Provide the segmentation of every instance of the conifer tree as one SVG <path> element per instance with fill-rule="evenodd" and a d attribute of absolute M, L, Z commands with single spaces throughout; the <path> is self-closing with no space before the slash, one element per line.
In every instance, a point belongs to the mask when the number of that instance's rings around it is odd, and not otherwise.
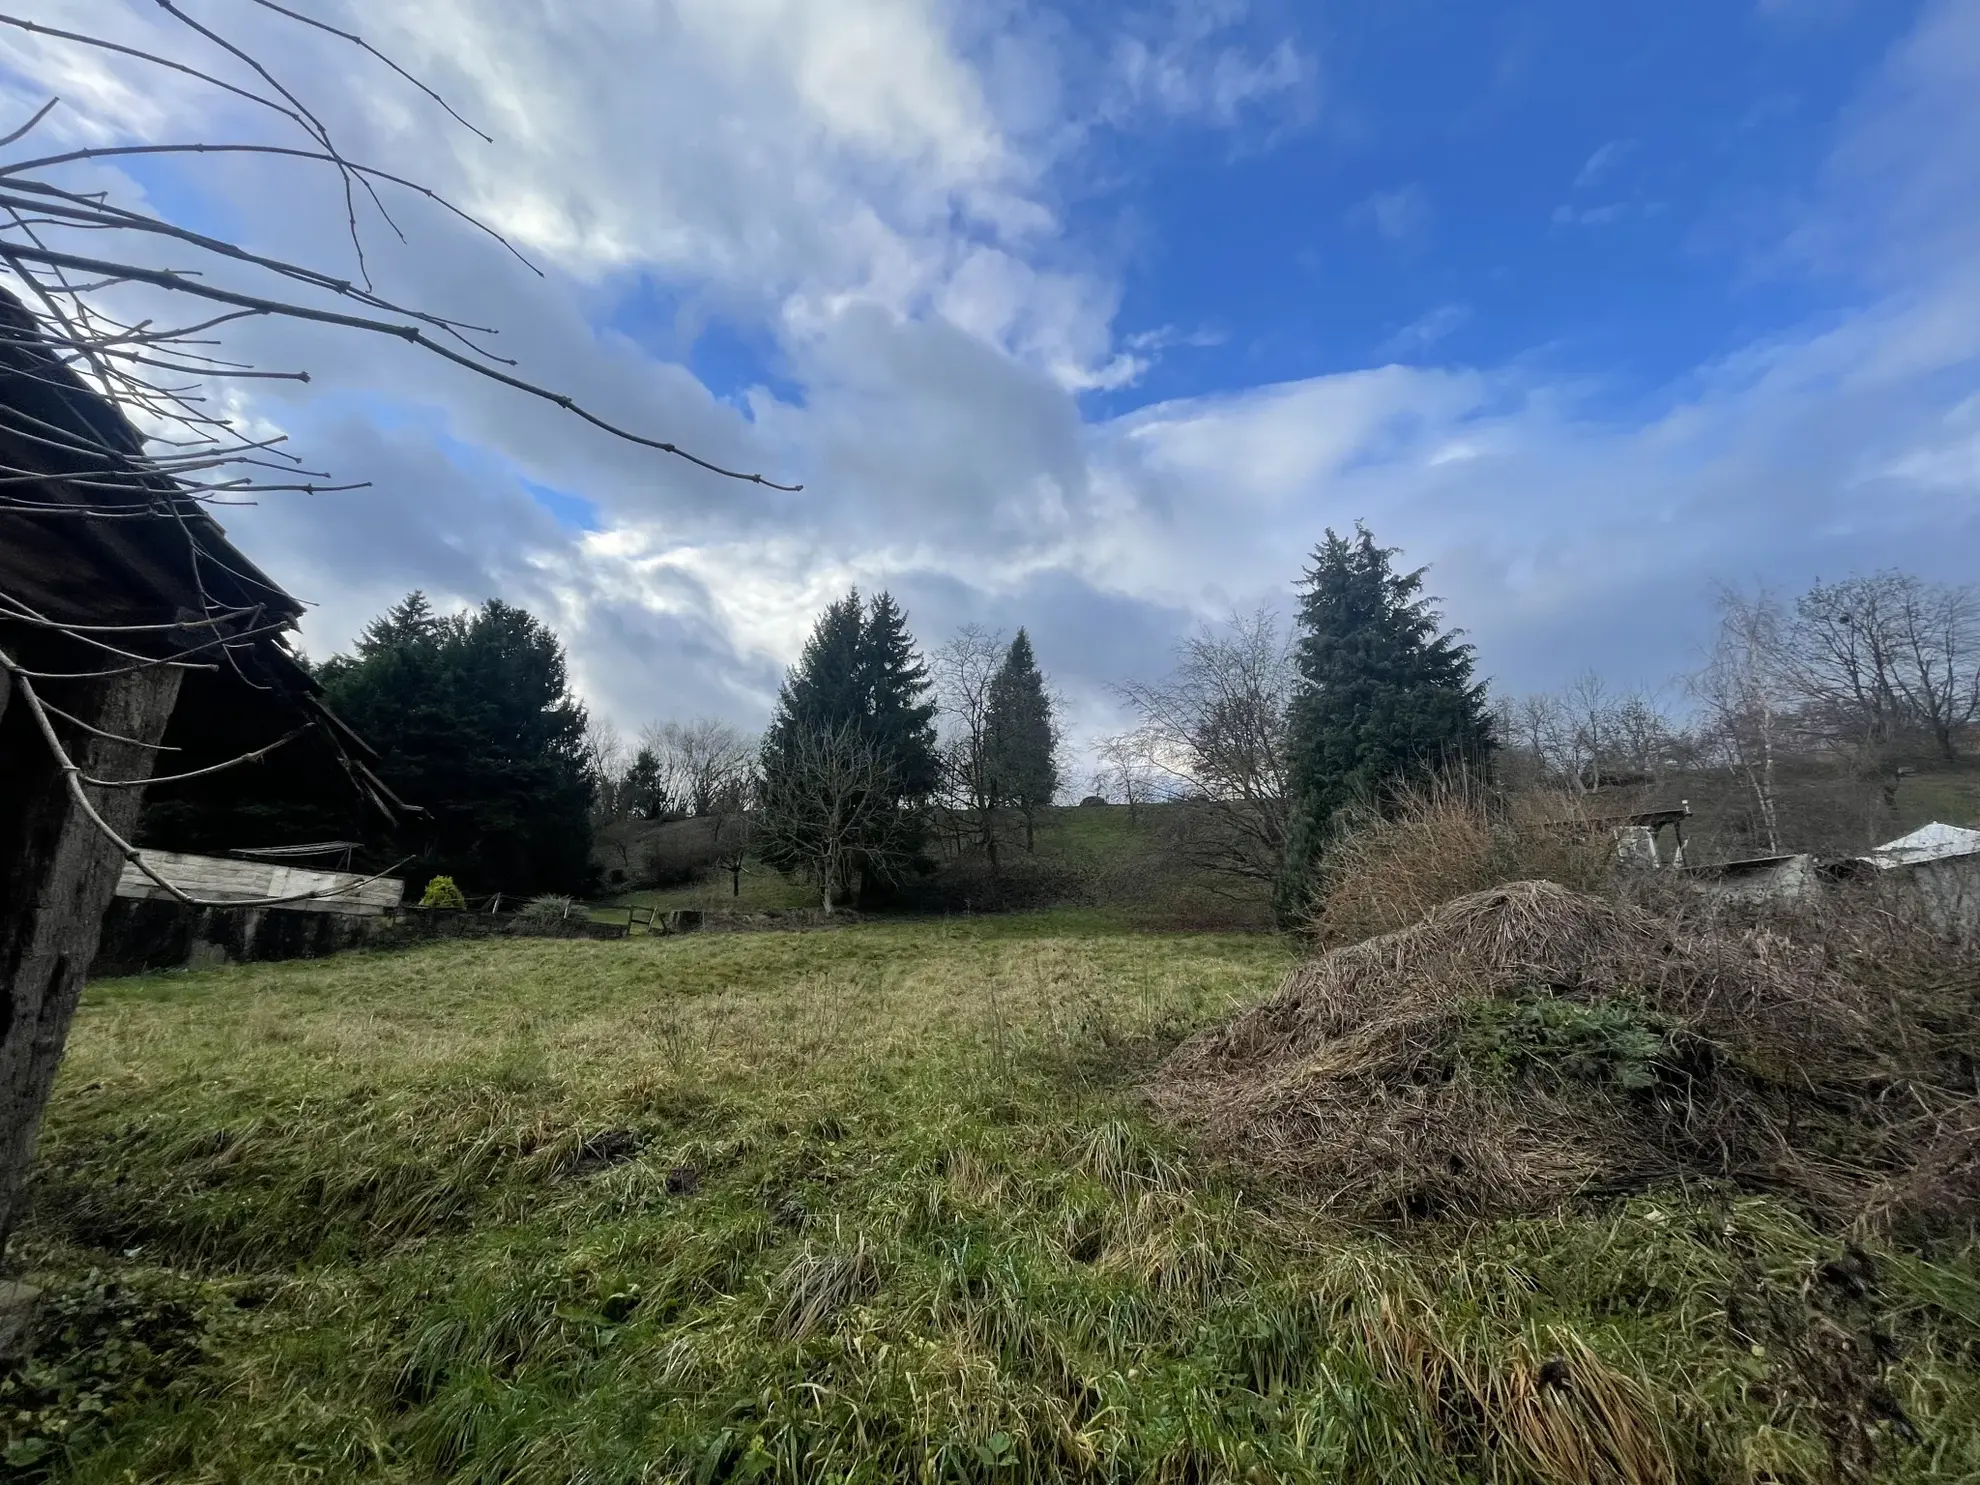
<path fill-rule="evenodd" d="M 656 820 L 666 817 L 671 807 L 658 758 L 650 746 L 641 746 L 627 771 L 625 779 L 626 804 L 633 817 L 644 820 Z"/>
<path fill-rule="evenodd" d="M 829 605 L 819 618 L 796 664 L 788 671 L 765 747 L 771 746 L 780 730 L 798 726 L 830 728 L 849 725 L 863 728 L 869 717 L 861 679 L 865 630 L 862 601 L 856 588 Z"/>
<path fill-rule="evenodd" d="M 835 739 L 833 754 L 871 756 L 860 768 L 885 790 L 884 810 L 868 809 L 863 802 L 851 814 L 871 837 L 867 852 L 841 840 L 830 854 L 836 870 L 865 881 L 884 865 L 886 872 L 919 849 L 920 810 L 940 782 L 930 678 L 897 603 L 884 592 L 865 605 L 855 589 L 826 608 L 780 692 L 777 710 L 764 739 L 761 758 L 765 797 L 785 802 L 779 816 L 801 822 L 809 817 L 793 796 L 803 779 L 819 774 L 820 738 Z M 764 847 L 766 863 L 783 871 L 813 870 L 826 853 L 800 829 L 772 833 Z M 849 811 L 839 808 L 832 817 L 843 822 Z"/>
<path fill-rule="evenodd" d="M 898 802 L 917 806 L 926 802 L 940 785 L 940 764 L 934 720 L 937 708 L 931 696 L 932 678 L 906 627 L 906 616 L 889 594 L 883 591 L 872 600 L 860 641 L 858 684 L 865 704 L 868 734 L 893 773 Z"/>
<path fill-rule="evenodd" d="M 1390 564 L 1398 549 L 1378 547 L 1369 531 L 1358 522 L 1352 540 L 1329 529 L 1305 576 L 1296 625 L 1295 665 L 1298 678 L 1290 716 L 1290 823 L 1286 857 L 1274 903 L 1283 926 L 1303 924 L 1311 909 L 1318 862 L 1342 808 L 1353 803 L 1383 804 L 1401 783 L 1446 766 L 1485 766 L 1495 743 L 1483 685 L 1473 680 L 1473 648 L 1442 628 L 1442 617 L 1422 590 L 1424 569 L 1397 574 Z"/>
<path fill-rule="evenodd" d="M 582 893 L 590 883 L 592 779 L 585 754 L 586 711 L 570 690 L 564 652 L 556 635 L 528 612 L 495 600 L 466 614 L 438 616 L 424 595 L 415 591 L 365 627 L 351 651 L 313 669 L 330 707 L 377 749 L 376 769 L 397 795 L 421 809 L 391 834 L 328 776 L 335 759 L 304 752 L 311 740 L 303 737 L 252 770 L 224 770 L 156 791 L 143 822 L 145 841 L 169 849 L 216 852 L 245 844 L 331 838 L 362 840 L 361 867 L 387 866 L 412 852 L 406 876 L 448 875 L 473 894 Z M 195 713 L 167 737 L 196 770 L 216 747 Z"/>
<path fill-rule="evenodd" d="M 1034 849 L 1036 812 L 1051 802 L 1059 784 L 1056 758 L 1057 732 L 1051 704 L 1026 631 L 1020 628 L 991 684 L 987 729 L 987 750 L 994 800 L 1017 807 L 1025 820 L 1027 849 Z"/>

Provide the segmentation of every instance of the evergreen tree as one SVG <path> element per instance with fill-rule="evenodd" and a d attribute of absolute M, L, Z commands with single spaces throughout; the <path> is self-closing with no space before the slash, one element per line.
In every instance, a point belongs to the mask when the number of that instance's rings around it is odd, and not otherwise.
<path fill-rule="evenodd" d="M 364 842 L 358 865 L 377 870 L 413 853 L 405 875 L 451 875 L 473 895 L 585 891 L 590 881 L 592 779 L 585 756 L 585 710 L 569 692 L 564 652 L 554 633 L 521 609 L 494 600 L 470 614 L 441 618 L 417 591 L 366 626 L 348 655 L 336 656 L 316 670 L 327 704 L 379 753 L 374 768 L 399 797 L 424 811 L 391 836 L 375 813 L 368 817 L 325 746 L 307 734 L 254 768 L 231 770 L 160 789 L 142 824 L 148 844 L 218 854 L 237 847 L 338 838 Z M 218 748 L 190 719 L 180 733 L 192 769 Z"/>
<path fill-rule="evenodd" d="M 884 811 L 859 808 L 856 818 L 873 822 L 872 851 L 864 855 L 856 848 L 839 851 L 832 858 L 864 885 L 883 856 L 890 867 L 901 858 L 903 839 L 919 840 L 919 812 L 940 781 L 928 672 L 907 629 L 904 615 L 890 595 L 882 593 L 865 605 L 855 589 L 826 608 L 780 690 L 777 709 L 762 746 L 761 765 L 766 796 L 790 803 L 818 739 L 830 735 L 871 754 L 871 775 L 887 792 Z M 765 844 L 765 860 L 781 871 L 796 872 L 813 860 L 798 832 Z M 793 806 L 781 812 L 795 819 L 804 815 Z"/>
<path fill-rule="evenodd" d="M 861 634 L 857 683 L 866 709 L 867 733 L 887 762 L 894 776 L 897 802 L 919 807 L 935 794 L 941 780 L 931 676 L 906 627 L 905 615 L 889 594 L 884 591 L 872 600 Z"/>
<path fill-rule="evenodd" d="M 787 674 L 766 746 L 780 729 L 798 726 L 832 729 L 847 724 L 864 729 L 869 716 L 862 675 L 865 629 L 862 600 L 856 588 L 828 606 L 817 622 L 798 661 Z"/>
<path fill-rule="evenodd" d="M 1358 801 L 1380 806 L 1400 784 L 1445 766 L 1486 766 L 1495 741 L 1482 683 L 1473 682 L 1473 650 L 1443 626 L 1433 600 L 1422 593 L 1424 569 L 1398 574 L 1390 566 L 1397 549 L 1379 547 L 1359 522 L 1352 540 L 1328 530 L 1305 576 L 1296 626 L 1295 662 L 1298 680 L 1290 717 L 1290 822 L 1286 858 L 1277 886 L 1276 908 L 1283 926 L 1302 924 L 1311 908 L 1317 863 L 1342 808 Z"/>
<path fill-rule="evenodd" d="M 991 683 L 986 732 L 986 750 L 994 800 L 1017 807 L 1025 819 L 1027 849 L 1034 848 L 1036 811 L 1050 803 L 1059 785 L 1056 757 L 1057 732 L 1051 704 L 1027 634 L 1021 627 Z"/>
<path fill-rule="evenodd" d="M 639 749 L 626 773 L 625 782 L 626 807 L 636 819 L 655 820 L 665 817 L 671 809 L 659 760 L 652 748 L 644 746 Z"/>
<path fill-rule="evenodd" d="M 474 895 L 584 891 L 591 876 L 590 774 L 585 754 L 585 709 L 569 692 L 565 655 L 556 635 L 526 611 L 493 599 L 471 614 L 435 619 L 417 593 L 366 629 L 352 658 L 333 661 L 323 673 L 328 702 L 381 753 L 380 773 L 401 796 L 427 810 L 418 870 L 450 874 Z"/>

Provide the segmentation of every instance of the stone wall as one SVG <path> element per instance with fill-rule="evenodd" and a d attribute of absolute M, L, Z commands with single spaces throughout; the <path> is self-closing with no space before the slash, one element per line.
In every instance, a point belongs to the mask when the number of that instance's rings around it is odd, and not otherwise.
<path fill-rule="evenodd" d="M 105 917 L 98 949 L 88 975 L 93 979 L 133 974 L 151 970 L 231 962 L 252 962 L 319 957 L 362 945 L 380 936 L 390 921 L 386 916 L 329 913 L 282 908 L 193 908 L 170 899 L 114 898 Z"/>

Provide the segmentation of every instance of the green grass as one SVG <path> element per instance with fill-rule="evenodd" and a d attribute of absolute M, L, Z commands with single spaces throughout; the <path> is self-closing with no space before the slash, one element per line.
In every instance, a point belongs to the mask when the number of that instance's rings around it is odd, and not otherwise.
<path fill-rule="evenodd" d="M 1214 1481 L 1824 1480 L 1839 1419 L 1893 1413 L 1870 1421 L 1882 1480 L 1980 1480 L 1980 1274 L 1971 1255 L 1872 1253 L 1875 1272 L 1771 1201 L 1650 1196 L 1555 1218 L 1395 1236 L 1330 1229 L 1291 1198 L 1215 1167 L 1143 1116 L 1132 1089 L 1177 1038 L 1272 987 L 1288 951 L 1267 936 L 1133 934 L 1095 913 L 623 941 L 468 941 L 322 961 L 165 975 L 90 986 L 47 1124 L 35 1214 L 17 1244 L 67 1335 L 0 1391 L 18 1469 L 82 1481 Z M 1875 1328 L 1897 1351 L 1838 1352 Z"/>
<path fill-rule="evenodd" d="M 727 872 L 715 872 L 702 881 L 668 889 L 641 889 L 608 897 L 605 901 L 611 907 L 650 907 L 660 911 L 691 909 L 722 913 L 759 913 L 768 910 L 810 909 L 819 906 L 809 886 L 753 864 L 742 876 L 738 894 Z"/>
<path fill-rule="evenodd" d="M 1935 821 L 1966 827 L 1980 825 L 1980 767 L 1968 758 L 1958 766 L 1935 762 L 1921 765 L 1918 773 L 1903 780 L 1897 791 L 1897 808 L 1901 834 Z"/>

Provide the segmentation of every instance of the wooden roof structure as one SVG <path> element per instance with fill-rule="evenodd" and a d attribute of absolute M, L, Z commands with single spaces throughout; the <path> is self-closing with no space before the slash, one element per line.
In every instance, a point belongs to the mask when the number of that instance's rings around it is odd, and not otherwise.
<path fill-rule="evenodd" d="M 291 653 L 286 639 L 304 608 L 232 543 L 205 503 L 147 459 L 143 438 L 124 413 L 63 363 L 17 297 L 0 287 L 0 633 L 62 638 L 71 663 L 80 655 L 101 669 L 163 659 L 212 666 L 240 711 L 242 749 L 264 744 L 299 724 L 321 732 L 359 792 L 392 820 L 408 810 L 373 773 L 373 751 L 323 703 L 320 687 Z"/>

